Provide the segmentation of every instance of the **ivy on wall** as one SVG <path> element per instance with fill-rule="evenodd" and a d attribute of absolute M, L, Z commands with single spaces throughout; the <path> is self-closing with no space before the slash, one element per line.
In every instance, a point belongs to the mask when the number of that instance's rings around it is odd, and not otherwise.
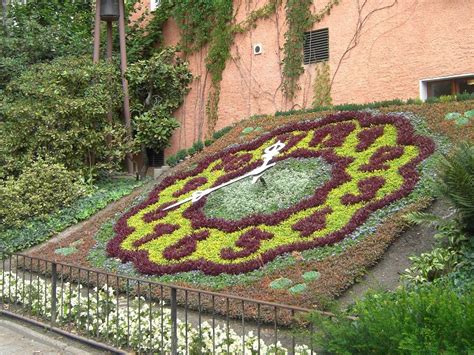
<path fill-rule="evenodd" d="M 282 0 L 270 0 L 263 6 L 249 14 L 246 19 L 239 23 L 234 23 L 233 0 L 183 0 L 179 1 L 163 0 L 151 19 L 146 10 L 136 23 L 132 25 L 129 35 L 129 52 L 132 57 L 143 58 L 149 58 L 156 50 L 156 42 L 162 40 L 162 28 L 165 22 L 171 17 L 175 19 L 181 33 L 181 38 L 178 48 L 186 57 L 207 45 L 209 46 L 205 63 L 211 78 L 211 86 L 206 105 L 208 136 L 214 131 L 218 118 L 218 106 L 220 94 L 220 85 L 227 61 L 230 57 L 230 50 L 236 35 L 247 32 L 256 26 L 259 20 L 268 18 L 273 15 L 282 4 Z M 282 90 L 286 97 L 290 99 L 294 98 L 299 89 L 298 80 L 304 71 L 303 64 L 303 51 L 304 31 L 323 19 L 340 0 L 329 0 L 319 13 L 313 14 L 310 10 L 313 0 L 288 0 L 285 5 L 288 27 L 285 37 L 283 69 L 283 81 Z"/>
<path fill-rule="evenodd" d="M 312 106 L 315 107 L 327 106 L 331 106 L 332 102 L 331 93 L 331 88 L 330 67 L 328 61 L 324 61 L 316 64 L 315 69 L 315 77 L 313 87 L 313 101 Z"/>
<path fill-rule="evenodd" d="M 299 77 L 304 73 L 303 60 L 304 32 L 306 31 L 329 15 L 333 7 L 339 4 L 340 0 L 329 0 L 322 10 L 315 14 L 312 13 L 310 8 L 313 2 L 312 0 L 288 0 L 285 7 L 288 29 L 285 35 L 283 67 L 283 83 L 282 88 L 283 92 L 288 99 L 293 99 L 300 88 L 298 84 Z"/>

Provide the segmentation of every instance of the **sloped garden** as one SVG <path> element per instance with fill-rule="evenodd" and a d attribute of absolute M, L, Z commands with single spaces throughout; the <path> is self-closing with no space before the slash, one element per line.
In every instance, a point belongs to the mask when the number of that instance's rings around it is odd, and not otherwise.
<path fill-rule="evenodd" d="M 95 235 L 94 247 L 78 254 L 62 255 L 57 251 L 68 247 L 81 238 L 79 234 L 37 250 L 32 255 L 46 254 L 58 260 L 146 277 L 160 281 L 234 293 L 271 301 L 277 301 L 307 306 L 324 305 L 326 301 L 339 295 L 383 255 L 384 251 L 409 224 L 404 215 L 427 208 L 432 198 L 431 181 L 439 154 L 449 152 L 454 137 L 472 138 L 472 122 L 454 122 L 448 112 L 469 112 L 471 101 L 455 102 L 380 107 L 376 110 L 333 113 L 329 112 L 257 117 L 239 123 L 227 134 L 199 153 L 181 163 L 151 191 L 138 199 L 134 207 L 105 222 Z M 278 141 L 287 144 L 274 160 L 277 164 L 263 175 L 263 179 L 252 184 L 248 178 L 225 187 L 194 203 L 188 202 L 165 211 L 166 207 L 190 196 L 196 191 L 219 185 L 244 174 L 261 165 L 263 150 Z"/>

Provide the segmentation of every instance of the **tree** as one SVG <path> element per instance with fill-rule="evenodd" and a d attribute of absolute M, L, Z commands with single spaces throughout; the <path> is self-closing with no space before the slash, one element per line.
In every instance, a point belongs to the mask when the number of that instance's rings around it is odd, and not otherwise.
<path fill-rule="evenodd" d="M 60 56 L 71 55 L 80 55 L 91 52 L 92 44 L 92 34 L 93 15 L 92 6 L 93 0 L 73 1 L 51 0 L 41 0 L 29 1 L 24 4 L 20 2 L 2 0 L 2 7 L 3 33 L 0 37 L 0 91 L 13 78 L 18 76 L 28 65 L 51 60 Z"/>
<path fill-rule="evenodd" d="M 85 175 L 93 174 L 100 169 L 114 169 L 133 148 L 126 141 L 125 130 L 117 114 L 120 109 L 122 96 L 120 76 L 117 67 L 105 62 L 94 66 L 90 57 L 64 57 L 45 63 L 33 65 L 20 76 L 9 83 L 0 102 L 0 115 L 5 120 L 0 127 L 0 135 L 2 139 L 3 175 L 15 175 L 31 162 L 40 157 L 49 157 L 66 166 L 69 170 L 78 171 Z M 114 119 L 110 123 L 106 117 L 109 111 L 113 112 Z"/>
<path fill-rule="evenodd" d="M 161 150 L 167 146 L 174 130 L 179 126 L 177 120 L 172 116 L 174 111 L 181 105 L 188 90 L 188 87 L 192 80 L 192 75 L 186 63 L 175 57 L 175 48 L 167 48 L 155 54 L 150 59 L 138 61 L 130 65 L 126 74 L 131 88 L 133 122 L 135 127 L 136 142 L 144 148 L 150 148 L 156 150 Z"/>

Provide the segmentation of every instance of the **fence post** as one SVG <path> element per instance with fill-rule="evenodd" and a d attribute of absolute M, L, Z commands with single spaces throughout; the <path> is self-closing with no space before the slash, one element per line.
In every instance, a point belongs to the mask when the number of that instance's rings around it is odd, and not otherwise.
<path fill-rule="evenodd" d="M 172 355 L 176 355 L 177 353 L 178 344 L 177 333 L 177 289 L 173 287 L 171 289 L 171 353 Z"/>
<path fill-rule="evenodd" d="M 54 326 L 56 320 L 57 306 L 57 299 L 56 295 L 57 285 L 57 265 L 54 261 L 52 264 L 51 279 L 51 325 Z"/>

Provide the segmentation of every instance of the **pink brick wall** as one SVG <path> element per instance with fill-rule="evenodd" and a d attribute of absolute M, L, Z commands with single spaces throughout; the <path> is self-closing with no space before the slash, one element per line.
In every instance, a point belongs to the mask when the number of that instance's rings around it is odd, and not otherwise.
<path fill-rule="evenodd" d="M 342 0 L 322 22 L 315 25 L 314 29 L 329 28 L 331 78 L 334 78 L 331 93 L 334 104 L 350 102 L 359 103 L 397 98 L 414 98 L 419 96 L 419 79 L 470 73 L 474 73 L 474 0 L 400 0 L 391 8 L 375 12 L 369 17 L 357 38 L 357 46 L 343 57 L 355 34 L 359 16 L 357 0 Z M 284 7 L 269 19 L 259 21 L 257 27 L 246 33 L 237 35 L 231 51 L 232 59 L 228 61 L 221 85 L 218 129 L 255 114 L 272 113 L 279 110 L 310 107 L 313 99 L 314 64 L 305 66 L 305 72 L 300 79 L 301 89 L 294 101 L 287 101 L 281 93 L 283 46 L 286 28 Z M 190 68 L 196 77 L 184 104 L 175 114 L 182 124 L 174 136 L 168 154 L 189 146 L 206 133 L 205 108 L 210 80 L 205 67 L 206 47 L 189 58 Z M 265 5 L 266 0 L 234 0 L 237 22 L 244 20 L 250 12 Z M 179 39 L 178 27 L 170 20 L 165 27 L 165 44 L 176 44 Z M 393 0 L 370 1 L 362 13 L 362 19 L 374 9 L 392 4 Z M 254 56 L 251 48 L 254 43 L 262 43 L 264 54 Z M 314 12 L 325 5 L 327 1 L 317 1 Z M 335 70 L 339 66 L 336 76 Z"/>

